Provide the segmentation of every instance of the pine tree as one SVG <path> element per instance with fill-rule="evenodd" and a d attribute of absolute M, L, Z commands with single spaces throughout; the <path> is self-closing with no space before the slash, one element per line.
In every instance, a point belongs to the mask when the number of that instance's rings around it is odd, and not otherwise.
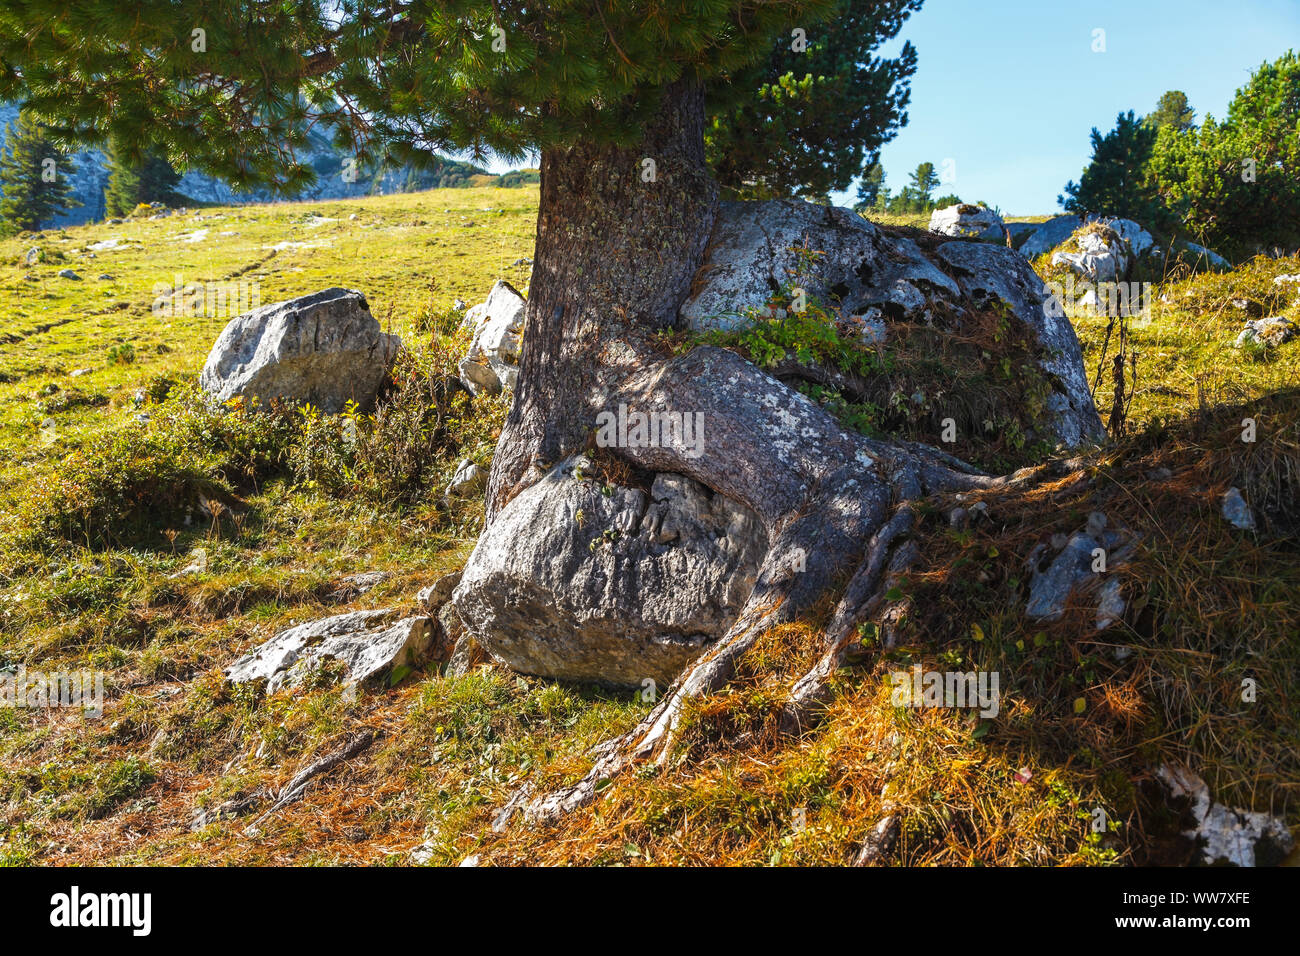
<path fill-rule="evenodd" d="M 1078 183 L 1071 181 L 1065 188 L 1065 195 L 1057 200 L 1067 212 L 1079 214 L 1093 213 L 1131 219 L 1150 227 L 1164 227 L 1166 217 L 1163 204 L 1147 169 L 1157 134 L 1157 128 L 1145 123 L 1131 111 L 1117 115 L 1116 128 L 1103 136 L 1095 127 L 1091 132 L 1092 158 Z"/>
<path fill-rule="evenodd" d="M 1156 109 L 1145 117 L 1145 123 L 1156 128 L 1169 127 L 1179 132 L 1193 128 L 1196 113 L 1191 107 L 1185 93 L 1181 91 L 1168 91 L 1161 96 Z"/>
<path fill-rule="evenodd" d="M 854 207 L 855 211 L 860 212 L 877 208 L 883 199 L 888 199 L 888 189 L 884 184 L 885 176 L 883 167 L 879 162 L 875 162 L 865 170 L 859 183 L 857 191 L 857 202 Z"/>
<path fill-rule="evenodd" d="M 935 170 L 934 164 L 930 162 L 921 162 L 910 175 L 909 188 L 920 208 L 916 211 L 926 211 L 933 206 L 932 197 L 933 191 L 940 185 L 940 179 Z"/>
<path fill-rule="evenodd" d="M 1209 116 L 1200 127 L 1182 131 L 1167 127 L 1160 129 L 1148 172 L 1180 230 L 1227 256 L 1238 259 L 1276 249 L 1293 251 L 1300 247 L 1300 56 L 1290 51 L 1273 62 L 1262 64 L 1233 98 L 1222 123 Z"/>
<path fill-rule="evenodd" d="M 166 158 L 158 155 L 131 156 L 128 148 L 119 142 L 113 142 L 109 150 L 109 178 L 105 193 L 105 210 L 108 217 L 126 216 L 140 204 L 158 202 L 173 204 L 179 199 L 175 189 L 181 178 Z"/>
<path fill-rule="evenodd" d="M 34 231 L 41 229 L 41 224 L 67 208 L 81 204 L 69 196 L 70 189 L 68 178 L 71 160 L 53 144 L 32 116 L 21 110 L 15 121 L 6 127 L 4 149 L 0 156 L 0 222 L 7 232 Z"/>
<path fill-rule="evenodd" d="M 821 197 L 830 192 L 847 189 L 855 178 L 877 161 L 880 147 L 905 124 L 910 78 L 916 70 L 916 50 L 906 42 L 896 57 L 886 60 L 872 54 L 881 43 L 896 36 L 910 14 L 921 7 L 921 0 L 837 0 L 833 17 L 818 27 L 807 25 L 779 35 L 769 57 L 710 88 L 706 142 L 709 161 L 720 184 L 729 194 L 750 197 L 792 196 Z"/>

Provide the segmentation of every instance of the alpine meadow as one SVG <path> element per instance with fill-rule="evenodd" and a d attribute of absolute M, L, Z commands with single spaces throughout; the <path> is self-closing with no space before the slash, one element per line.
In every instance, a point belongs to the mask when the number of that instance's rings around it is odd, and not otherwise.
<path fill-rule="evenodd" d="M 391 0 L 4 0 L 0 34 L 0 864 L 22 867 L 754 866 L 920 868 L 1085 868 L 1096 882 L 988 883 L 1062 920 L 1072 899 L 1101 925 L 1261 926 L 1268 920 L 1250 901 L 1129 900 L 1142 887 L 1242 890 L 1256 885 L 1187 870 L 1296 865 L 1300 815 L 1300 52 L 1300 8 L 1281 0 L 1244 0 L 1235 11 L 1171 0 L 1074 8 L 1016 0 Z M 167 875 L 111 921 L 107 883 L 59 875 L 35 906 L 39 923 L 165 936 Z M 247 891 L 319 893 L 251 870 Z M 941 884 L 903 876 L 919 917 Z M 208 872 L 203 894 L 236 893 L 234 880 Z M 1178 872 L 1162 884 L 1132 881 L 1142 866 Z M 421 883 L 384 882 L 414 904 Z"/>

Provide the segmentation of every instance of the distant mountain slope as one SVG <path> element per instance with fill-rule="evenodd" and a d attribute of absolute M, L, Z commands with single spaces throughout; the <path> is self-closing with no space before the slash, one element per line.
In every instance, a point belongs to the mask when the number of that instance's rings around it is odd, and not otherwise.
<path fill-rule="evenodd" d="M 418 170 L 408 167 L 388 170 L 378 175 L 362 173 L 350 182 L 343 178 L 343 158 L 322 134 L 309 134 L 309 146 L 304 157 L 317 172 L 317 183 L 292 197 L 279 196 L 266 189 L 239 193 L 223 180 L 195 171 L 186 171 L 182 177 L 177 191 L 197 203 L 229 205 L 285 200 L 323 200 L 419 191 L 426 189 L 492 184 L 498 177 L 471 163 L 448 159 L 433 170 Z M 109 173 L 107 156 L 103 150 L 91 149 L 74 154 L 71 172 L 72 196 L 82 205 L 71 208 L 48 225 L 60 226 L 75 225 L 103 219 L 105 212 L 104 193 Z M 12 104 L 0 104 L 0 131 L 17 117 L 18 107 Z M 499 185 L 517 185 L 536 180 L 536 175 L 524 170 L 524 175 L 511 174 Z"/>

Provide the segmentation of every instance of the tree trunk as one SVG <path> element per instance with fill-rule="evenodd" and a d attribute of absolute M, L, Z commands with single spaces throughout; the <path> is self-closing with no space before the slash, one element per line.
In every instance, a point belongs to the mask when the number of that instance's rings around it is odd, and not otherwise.
<path fill-rule="evenodd" d="M 650 358 L 653 333 L 672 327 L 702 257 L 717 208 L 717 190 L 705 163 L 703 139 L 704 99 L 700 85 L 680 82 L 665 89 L 661 106 L 636 147 L 585 144 L 543 151 L 537 234 L 516 397 L 496 451 L 487 497 L 489 522 L 511 497 L 537 477 L 538 471 L 581 449 L 609 390 Z"/>

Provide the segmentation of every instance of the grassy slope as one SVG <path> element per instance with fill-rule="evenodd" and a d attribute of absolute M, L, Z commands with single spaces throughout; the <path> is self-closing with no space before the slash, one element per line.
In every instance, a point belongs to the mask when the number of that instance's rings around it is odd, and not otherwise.
<path fill-rule="evenodd" d="M 909 863 L 1088 863 L 1162 858 L 1169 821 L 1143 793 L 1151 765 L 1185 758 L 1231 800 L 1298 816 L 1297 621 L 1297 554 L 1280 531 L 1242 537 L 1216 517 L 1215 498 L 1226 484 L 1296 491 L 1299 342 L 1255 361 L 1226 349 L 1242 318 L 1224 303 L 1235 283 L 1265 295 L 1271 276 L 1243 271 L 1170 289 L 1177 307 L 1135 330 L 1141 380 L 1130 419 L 1143 434 L 1120 444 L 1097 465 L 1030 496 L 988 496 L 992 521 L 955 535 L 935 513 L 924 522 L 926 564 L 904 588 L 917 608 L 907 644 L 893 655 L 871 654 L 841 676 L 840 694 L 820 731 L 793 743 L 774 736 L 772 715 L 792 677 L 808 665 L 817 622 L 779 630 L 753 657 L 735 687 L 699 707 L 677 763 L 667 773 L 615 783 L 598 808 L 576 814 L 558 831 L 517 826 L 491 835 L 488 816 L 525 776 L 555 782 L 583 772 L 585 747 L 631 724 L 649 705 L 632 696 L 526 678 L 489 666 L 457 681 L 419 674 L 396 688 L 351 699 L 329 686 L 266 697 L 222 686 L 220 667 L 287 624 L 344 609 L 412 603 L 415 591 L 464 559 L 476 526 L 473 507 L 449 518 L 431 505 L 396 507 L 332 498 L 276 479 L 255 490 L 246 527 L 183 527 L 173 545 L 160 532 L 104 550 L 69 543 L 0 549 L 0 658 L 34 668 L 100 667 L 109 671 L 109 710 L 98 722 L 65 713 L 0 712 L 0 860 L 8 862 L 398 862 L 427 839 L 435 861 L 663 862 L 844 862 L 879 816 L 892 810 L 905 819 L 898 859 Z M 157 375 L 194 376 L 224 318 L 158 320 L 149 311 L 154 282 L 258 276 L 264 303 L 335 284 L 365 290 L 376 315 L 415 342 L 418 318 L 459 298 L 477 302 L 495 277 L 526 280 L 536 191 L 477 189 L 342 202 L 201 210 L 201 217 L 79 228 L 39 239 L 51 259 L 29 270 L 19 263 L 31 241 L 0 242 L 0 282 L 9 315 L 0 346 L 0 513 L 11 518 L 71 453 L 107 431 L 133 427 L 134 392 Z M 1022 621 L 1024 555 L 1051 531 L 1073 531 L 1096 506 L 1142 532 L 1145 547 L 1126 575 L 1139 600 L 1123 625 L 1095 636 L 1081 607 L 1047 628 Z M 1002 715 L 985 725 L 949 711 L 903 712 L 890 706 L 883 672 L 911 665 L 997 668 L 1008 676 Z M 277 785 L 361 726 L 382 732 L 381 741 L 247 837 L 247 818 L 188 829 L 192 809 Z M 369 594 L 342 604 L 329 596 L 344 573 L 379 569 L 393 575 Z M 1243 410 L 1260 418 L 1261 441 L 1246 454 L 1234 438 Z M 1078 322 L 1090 364 L 1101 358 L 1104 321 Z M 1244 673 L 1260 680 L 1260 705 L 1241 707 L 1232 696 Z M 1090 834 L 1088 820 L 1100 805 L 1114 824 L 1106 838 Z M 199 547 L 208 555 L 208 571 L 174 578 Z M 113 236 L 126 247 L 87 258 L 86 245 Z M 109 348 L 130 341 L 135 361 L 110 363 Z M 83 282 L 55 278 L 70 266 Z"/>

